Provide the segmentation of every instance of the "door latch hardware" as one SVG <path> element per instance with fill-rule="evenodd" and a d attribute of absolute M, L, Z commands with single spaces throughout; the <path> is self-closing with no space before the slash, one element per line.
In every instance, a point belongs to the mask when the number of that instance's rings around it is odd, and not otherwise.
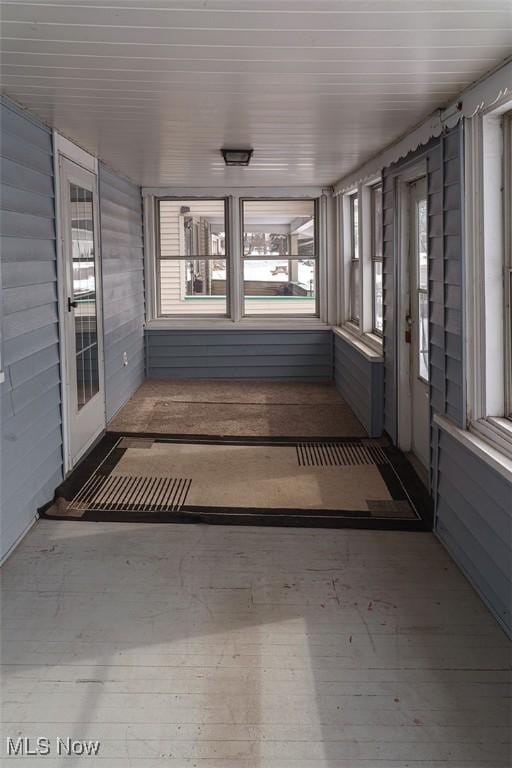
<path fill-rule="evenodd" d="M 407 314 L 405 320 L 406 325 L 405 334 L 405 341 L 407 344 L 411 344 L 412 340 L 412 335 L 411 331 L 412 327 L 412 316 L 409 314 Z"/>
<path fill-rule="evenodd" d="M 70 297 L 68 297 L 67 302 L 68 313 L 69 312 L 71 312 L 72 308 L 77 308 L 78 304 L 78 302 L 76 301 L 72 301 Z"/>

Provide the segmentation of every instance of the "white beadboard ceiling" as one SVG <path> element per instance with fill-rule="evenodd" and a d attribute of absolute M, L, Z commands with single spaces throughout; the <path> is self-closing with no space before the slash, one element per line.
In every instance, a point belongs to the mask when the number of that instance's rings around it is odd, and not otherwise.
<path fill-rule="evenodd" d="M 115 169 L 142 185 L 271 186 L 328 185 L 349 172 L 510 55 L 512 46 L 512 0 L 107 0 L 15 2 L 1 1 L 1 90 Z M 253 147 L 254 156 L 249 168 L 225 168 L 219 149 L 223 147 Z"/>

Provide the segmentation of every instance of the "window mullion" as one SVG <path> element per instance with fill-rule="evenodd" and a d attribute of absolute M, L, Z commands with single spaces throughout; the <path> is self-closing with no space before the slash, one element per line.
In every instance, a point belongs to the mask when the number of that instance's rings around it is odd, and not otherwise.
<path fill-rule="evenodd" d="M 228 208 L 228 256 L 229 260 L 228 281 L 229 310 L 228 314 L 233 322 L 239 322 L 242 317 L 242 252 L 241 213 L 241 205 L 239 195 L 230 195 L 227 202 Z"/>

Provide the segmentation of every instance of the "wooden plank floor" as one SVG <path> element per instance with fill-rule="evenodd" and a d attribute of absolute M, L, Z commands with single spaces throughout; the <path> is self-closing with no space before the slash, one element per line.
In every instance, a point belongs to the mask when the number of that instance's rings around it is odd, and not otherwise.
<path fill-rule="evenodd" d="M 3 737 L 19 735 L 101 740 L 98 758 L 47 759 L 42 765 L 94 765 L 119 768 L 371 768 L 505 766 L 510 765 L 510 644 L 469 584 L 432 534 L 334 530 L 274 529 L 39 521 L 4 566 L 2 587 Z M 13 758 L 15 768 L 35 765 L 34 758 Z"/>

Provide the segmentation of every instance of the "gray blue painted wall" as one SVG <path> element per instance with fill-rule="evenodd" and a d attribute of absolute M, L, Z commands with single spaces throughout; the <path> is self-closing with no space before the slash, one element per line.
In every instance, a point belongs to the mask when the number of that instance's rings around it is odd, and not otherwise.
<path fill-rule="evenodd" d="M 0 103 L 1 136 L 1 208 L 2 352 L 5 382 L 0 384 L 1 402 L 1 478 L 0 557 L 4 556 L 34 519 L 37 508 L 52 498 L 55 487 L 62 479 L 62 448 L 58 317 L 52 137 L 49 131 L 29 119 L 7 102 Z"/>
<path fill-rule="evenodd" d="M 384 418 L 384 366 L 382 361 L 370 360 L 341 336 L 334 333 L 334 375 L 336 387 L 342 396 L 350 406 L 371 437 L 378 437 L 382 435 Z"/>
<path fill-rule="evenodd" d="M 0 482 L 0 559 L 5 555 L 34 519 L 38 508 L 50 501 L 63 476 L 62 433 L 54 189 L 52 136 L 50 131 L 5 98 L 0 105 L 0 158 L 2 358 L 5 380 L 0 386 L 1 403 Z M 128 400 L 144 379 L 144 303 L 141 194 L 139 188 L 100 165 L 99 174 L 104 320 L 105 383 L 107 414 L 108 419 Z M 124 351 L 129 365 L 122 364 Z"/>
<path fill-rule="evenodd" d="M 427 170 L 429 259 L 430 398 L 432 414 L 446 415 L 462 428 L 465 424 L 465 393 L 463 383 L 463 247 L 462 224 L 463 148 L 462 124 L 383 171 L 384 346 L 385 368 L 385 429 L 393 440 L 397 441 L 397 351 L 396 347 L 397 285 L 398 276 L 397 272 L 398 214 L 397 177 L 408 167 L 424 159 Z"/>
<path fill-rule="evenodd" d="M 229 329 L 225 331 L 153 330 L 146 330 L 146 368 L 148 378 L 242 378 L 292 380 L 332 380 L 333 362 L 333 335 L 331 330 L 270 331 Z"/>
<path fill-rule="evenodd" d="M 472 582 L 508 633 L 512 636 L 512 487 L 502 475 L 486 464 L 444 430 L 438 428 L 435 442 L 437 447 L 436 500 L 436 532 L 456 561 Z"/>
<path fill-rule="evenodd" d="M 144 381 L 144 287 L 143 264 L 142 202 L 140 188 L 119 176 L 100 164 L 99 171 L 99 182 L 103 295 L 106 408 L 107 420 L 111 419 Z M 123 357 L 125 353 L 129 362 L 125 366 Z"/>

